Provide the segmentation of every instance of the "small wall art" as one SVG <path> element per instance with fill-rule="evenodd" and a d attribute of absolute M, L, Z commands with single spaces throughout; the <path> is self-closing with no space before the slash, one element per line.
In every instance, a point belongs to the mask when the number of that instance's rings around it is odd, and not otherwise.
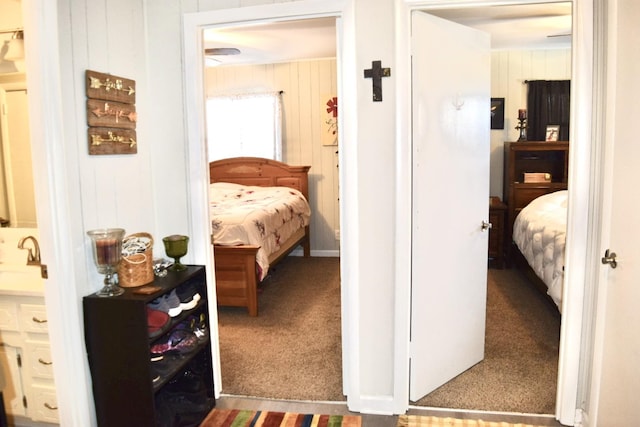
<path fill-rule="evenodd" d="M 88 129 L 89 155 L 126 154 L 137 154 L 137 142 L 136 131 L 137 115 L 135 107 L 135 81 L 121 77 L 89 70 L 86 70 L 86 88 L 87 104 L 86 109 Z"/>
<path fill-rule="evenodd" d="M 491 129 L 504 129 L 504 106 L 505 98 L 491 98 Z"/>
<path fill-rule="evenodd" d="M 323 103 L 321 107 L 324 112 L 321 116 L 322 117 L 322 121 L 321 125 L 322 133 L 321 137 L 322 145 L 327 146 L 338 146 L 338 108 L 337 97 L 335 96 L 325 95 L 327 96 L 322 97 Z"/>

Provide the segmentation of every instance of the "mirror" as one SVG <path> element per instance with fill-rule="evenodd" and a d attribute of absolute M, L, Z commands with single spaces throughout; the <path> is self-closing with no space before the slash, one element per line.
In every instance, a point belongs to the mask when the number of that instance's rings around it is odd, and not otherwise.
<path fill-rule="evenodd" d="M 6 227 L 33 228 L 37 227 L 29 129 L 27 92 L 25 88 L 17 88 L 5 89 L 5 85 L 0 84 L 0 102 L 5 113 L 0 119 L 0 146 L 1 150 L 0 179 L 0 226 Z"/>
<path fill-rule="evenodd" d="M 0 227 L 36 228 L 37 225 L 29 128 L 28 103 L 24 58 L 6 59 L 9 50 L 8 46 L 16 30 L 22 27 L 21 1 L 15 2 L 1 2 L 0 7 L 0 75 L 0 126 L 0 219 Z"/>

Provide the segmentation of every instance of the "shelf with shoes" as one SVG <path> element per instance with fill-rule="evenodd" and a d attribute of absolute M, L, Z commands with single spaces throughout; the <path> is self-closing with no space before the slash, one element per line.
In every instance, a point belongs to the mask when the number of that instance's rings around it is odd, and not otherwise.
<path fill-rule="evenodd" d="M 204 314 L 200 312 L 200 316 L 190 315 L 179 322 L 165 334 L 152 342 L 150 352 L 151 371 L 155 391 L 161 388 L 177 374 L 184 372 L 186 366 L 207 347 L 210 346 L 208 330 L 208 323 Z"/>
<path fill-rule="evenodd" d="M 106 298 L 93 294 L 83 298 L 87 354 L 92 378 L 97 421 L 99 426 L 158 426 L 197 425 L 215 405 L 213 390 L 213 378 L 205 270 L 203 266 L 188 266 L 187 271 L 169 272 L 164 278 L 156 277 L 152 283 L 134 288 L 126 288 L 123 295 Z"/>

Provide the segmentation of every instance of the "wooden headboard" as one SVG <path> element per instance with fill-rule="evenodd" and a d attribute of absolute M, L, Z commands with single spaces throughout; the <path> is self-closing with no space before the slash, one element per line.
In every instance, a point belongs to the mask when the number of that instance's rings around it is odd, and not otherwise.
<path fill-rule="evenodd" d="M 214 161 L 209 164 L 210 183 L 219 182 L 230 182 L 244 185 L 261 186 L 284 186 L 297 189 L 309 200 L 308 185 L 308 172 L 311 166 L 292 166 L 285 163 L 269 159 L 253 157 L 238 157 Z"/>

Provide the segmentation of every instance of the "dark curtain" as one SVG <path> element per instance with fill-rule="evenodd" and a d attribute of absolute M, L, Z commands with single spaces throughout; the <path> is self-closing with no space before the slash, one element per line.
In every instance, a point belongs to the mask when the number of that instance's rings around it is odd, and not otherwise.
<path fill-rule="evenodd" d="M 535 81 L 528 81 L 527 112 L 528 117 L 527 122 L 527 140 L 532 141 L 544 141 L 546 137 L 546 125 L 560 125 L 558 141 L 569 141 L 570 111 L 570 80 L 553 81 L 537 80 Z"/>

